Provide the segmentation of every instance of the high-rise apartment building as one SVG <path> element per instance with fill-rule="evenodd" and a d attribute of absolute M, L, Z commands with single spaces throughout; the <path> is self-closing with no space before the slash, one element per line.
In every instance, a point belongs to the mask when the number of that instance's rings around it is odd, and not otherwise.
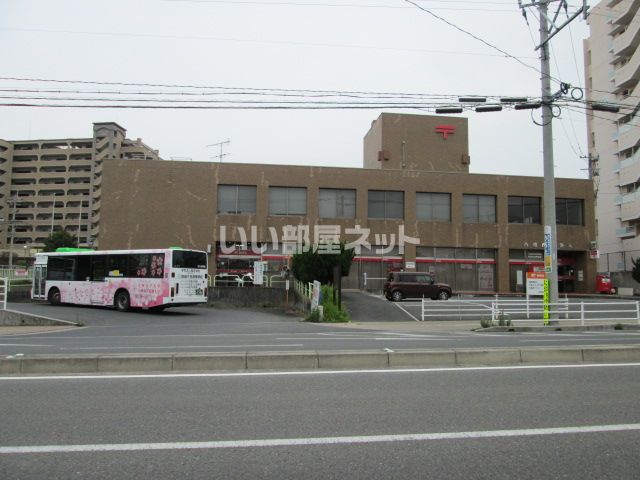
<path fill-rule="evenodd" d="M 45 239 L 54 231 L 65 230 L 77 236 L 80 245 L 98 246 L 99 240 L 102 174 L 103 162 L 115 159 L 159 159 L 158 152 L 150 148 L 139 139 L 134 141 L 126 138 L 126 130 L 114 122 L 94 123 L 93 137 L 85 138 L 12 141 L 0 140 L 0 249 L 5 254 L 11 249 L 18 254 L 24 250 L 41 247 Z"/>
<path fill-rule="evenodd" d="M 596 196 L 597 242 L 600 253 L 597 269 L 601 272 L 612 272 L 617 286 L 633 286 L 630 273 L 633 259 L 640 257 L 640 142 L 640 120 L 636 118 L 640 105 L 640 10 L 640 0 L 602 0 L 591 12 L 589 18 L 590 36 L 585 42 L 585 63 L 587 100 L 621 105 L 620 111 L 616 113 L 597 111 L 590 112 L 587 118 L 590 163 Z"/>

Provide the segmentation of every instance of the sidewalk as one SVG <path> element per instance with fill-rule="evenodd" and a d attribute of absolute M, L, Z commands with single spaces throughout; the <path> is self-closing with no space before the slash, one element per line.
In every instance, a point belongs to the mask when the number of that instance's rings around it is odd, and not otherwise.
<path fill-rule="evenodd" d="M 78 328 L 75 326 L 0 326 L 0 336 L 18 335 L 31 334 L 61 331 Z"/>

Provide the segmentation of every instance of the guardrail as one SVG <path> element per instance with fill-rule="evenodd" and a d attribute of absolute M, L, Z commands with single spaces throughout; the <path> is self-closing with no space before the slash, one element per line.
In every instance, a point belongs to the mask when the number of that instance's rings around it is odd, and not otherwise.
<path fill-rule="evenodd" d="M 532 323 L 539 324 L 551 320 L 558 323 L 572 323 L 581 325 L 610 323 L 629 322 L 640 324 L 640 301 L 591 302 L 587 301 L 571 301 L 564 299 L 557 303 L 546 304 L 540 300 L 518 300 L 508 299 L 487 301 L 459 300 L 437 301 L 427 300 L 423 298 L 421 302 L 421 321 L 438 319 L 447 320 L 455 319 L 462 320 L 490 320 L 492 324 L 505 324 Z"/>

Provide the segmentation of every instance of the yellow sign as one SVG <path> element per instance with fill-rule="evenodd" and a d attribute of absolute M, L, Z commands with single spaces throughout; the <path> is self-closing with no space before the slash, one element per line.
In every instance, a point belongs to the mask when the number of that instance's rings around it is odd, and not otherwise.
<path fill-rule="evenodd" d="M 549 325 L 549 317 L 550 319 L 549 310 L 549 280 L 545 278 L 544 282 L 543 299 L 543 315 L 544 325 Z"/>

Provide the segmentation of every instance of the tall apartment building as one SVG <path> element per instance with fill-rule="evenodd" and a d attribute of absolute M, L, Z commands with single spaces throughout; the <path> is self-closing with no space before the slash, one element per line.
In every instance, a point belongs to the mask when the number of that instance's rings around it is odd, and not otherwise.
<path fill-rule="evenodd" d="M 636 284 L 631 278 L 632 259 L 640 257 L 640 153 L 640 120 L 635 118 L 640 106 L 640 14 L 640 0 L 603 0 L 592 10 L 589 18 L 590 36 L 585 42 L 585 68 L 588 101 L 609 102 L 623 105 L 619 113 L 595 112 L 589 114 L 587 118 L 589 137 L 589 152 L 596 197 L 597 241 L 600 257 L 598 261 L 598 272 L 611 272 L 617 286 L 632 286 Z"/>
<path fill-rule="evenodd" d="M 64 230 L 77 235 L 80 245 L 98 246 L 99 234 L 103 162 L 115 159 L 136 159 L 159 160 L 158 151 L 152 150 L 139 139 L 134 141 L 126 138 L 126 130 L 114 122 L 94 123 L 92 137 L 86 138 L 8 141 L 0 139 L 0 248 L 5 256 L 11 247 L 16 254 L 42 246 L 44 241 L 53 231 Z"/>

